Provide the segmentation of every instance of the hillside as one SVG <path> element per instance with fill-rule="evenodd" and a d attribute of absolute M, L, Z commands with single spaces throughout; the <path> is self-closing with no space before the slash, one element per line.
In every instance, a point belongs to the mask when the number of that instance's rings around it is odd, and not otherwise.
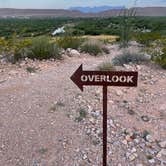
<path fill-rule="evenodd" d="M 0 16 L 1 18 L 12 17 L 108 17 L 121 15 L 119 14 L 123 12 L 124 11 L 115 9 L 97 13 L 83 13 L 79 11 L 68 10 L 60 9 L 15 9 L 5 8 L 1 8 L 0 11 Z M 136 8 L 138 17 L 139 16 L 166 16 L 166 7 L 146 7 L 144 8 Z"/>
<path fill-rule="evenodd" d="M 83 13 L 97 13 L 110 10 L 118 10 L 125 9 L 125 7 L 123 6 L 98 6 L 94 7 L 72 7 L 68 9 L 70 10 L 74 11 L 73 10 L 82 12 Z"/>

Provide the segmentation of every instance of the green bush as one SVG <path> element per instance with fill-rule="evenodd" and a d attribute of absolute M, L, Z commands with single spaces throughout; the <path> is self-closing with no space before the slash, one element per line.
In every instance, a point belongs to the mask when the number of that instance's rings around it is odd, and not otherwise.
<path fill-rule="evenodd" d="M 115 71 L 116 69 L 115 68 L 111 62 L 104 62 L 98 66 L 98 69 L 101 71 Z"/>
<path fill-rule="evenodd" d="M 85 41 L 83 45 L 81 45 L 80 50 L 81 48 L 81 52 L 88 53 L 91 55 L 96 56 L 102 53 L 108 54 L 110 53 L 109 48 L 108 48 L 104 45 L 103 44 L 103 43 L 97 40 L 91 39 L 87 40 L 86 43 Z"/>
<path fill-rule="evenodd" d="M 37 68 L 29 66 L 29 67 L 26 68 L 26 71 L 30 73 L 36 73 L 37 69 Z"/>
<path fill-rule="evenodd" d="M 89 53 L 90 54 L 96 56 L 101 53 L 102 53 L 102 50 L 98 44 L 94 43 L 86 43 L 82 45 L 81 48 L 81 52 Z"/>
<path fill-rule="evenodd" d="M 63 37 L 61 37 L 57 38 L 56 42 L 58 46 L 64 49 L 70 48 L 74 49 L 78 49 L 83 42 L 83 39 L 79 38 L 80 37 L 65 36 Z"/>
<path fill-rule="evenodd" d="M 87 117 L 87 111 L 85 109 L 81 108 L 79 111 L 79 116 L 74 119 L 78 122 L 80 122 Z"/>
<path fill-rule="evenodd" d="M 49 38 L 47 37 L 38 37 L 32 40 L 32 45 L 27 51 L 26 49 L 27 55 L 27 57 L 33 59 L 40 59 L 38 60 L 47 59 L 53 58 L 57 59 L 61 59 L 60 49 L 53 43 L 51 43 Z M 25 53 L 24 50 L 23 52 Z"/>
<path fill-rule="evenodd" d="M 135 35 L 135 38 L 138 43 L 143 44 L 146 46 L 150 46 L 150 44 L 154 41 L 162 38 L 160 34 L 159 33 L 151 32 L 149 33 L 140 33 Z"/>
<path fill-rule="evenodd" d="M 166 69 L 166 47 L 165 47 L 162 52 L 164 53 L 156 57 L 155 62 L 160 65 L 161 65 L 162 68 Z"/>
<path fill-rule="evenodd" d="M 122 54 L 114 58 L 113 59 L 112 61 L 113 65 L 120 66 L 121 66 L 125 64 L 131 64 L 129 63 L 136 64 L 140 64 L 142 62 L 146 62 L 150 60 L 150 57 L 147 56 L 142 53 L 131 53 L 127 51 L 124 51 Z"/>
<path fill-rule="evenodd" d="M 101 50 L 102 48 L 102 50 L 105 54 L 109 54 L 110 52 L 109 48 L 105 47 L 107 46 L 102 46 Z"/>

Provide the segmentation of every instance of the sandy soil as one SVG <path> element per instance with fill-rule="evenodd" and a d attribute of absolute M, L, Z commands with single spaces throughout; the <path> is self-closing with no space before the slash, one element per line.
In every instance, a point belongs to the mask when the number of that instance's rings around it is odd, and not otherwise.
<path fill-rule="evenodd" d="M 10 66 L 1 66 L 0 85 L 0 166 L 102 166 L 102 89 L 97 87 L 87 87 L 82 94 L 69 78 L 82 62 L 85 69 L 94 70 L 102 62 L 114 56 L 112 53 L 109 57 L 100 57 L 96 58 L 91 56 L 73 57 L 60 62 L 44 62 L 40 66 L 40 70 L 33 74 L 27 73 L 24 67 Z M 109 87 L 108 102 L 108 125 L 109 129 L 108 138 L 108 166 L 155 166 L 165 164 L 164 152 L 162 158 L 158 155 L 165 147 L 159 146 L 159 142 L 166 141 L 166 72 L 161 69 L 149 64 L 150 65 L 129 66 L 133 70 L 139 70 L 139 81 L 138 88 L 119 88 Z M 86 116 L 79 122 L 76 120 L 81 109 L 86 110 Z M 145 131 L 147 131 L 150 137 L 144 138 Z"/>

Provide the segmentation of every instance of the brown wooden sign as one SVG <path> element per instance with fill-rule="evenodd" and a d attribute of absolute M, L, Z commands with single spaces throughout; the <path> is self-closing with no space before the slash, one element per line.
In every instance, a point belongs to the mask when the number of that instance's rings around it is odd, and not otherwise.
<path fill-rule="evenodd" d="M 71 77 L 71 80 L 79 87 L 82 92 L 83 90 L 83 86 L 120 86 L 135 87 L 137 86 L 138 72 L 134 72 L 118 71 L 83 71 L 83 69 L 82 64 Z"/>
<path fill-rule="evenodd" d="M 71 77 L 71 79 L 79 88 L 82 92 L 84 86 L 103 86 L 103 166 L 107 166 L 107 87 L 110 86 L 116 86 L 133 87 L 137 87 L 138 77 L 138 72 L 134 72 L 118 71 L 83 71 L 83 67 L 81 64 L 80 66 L 76 71 Z"/>

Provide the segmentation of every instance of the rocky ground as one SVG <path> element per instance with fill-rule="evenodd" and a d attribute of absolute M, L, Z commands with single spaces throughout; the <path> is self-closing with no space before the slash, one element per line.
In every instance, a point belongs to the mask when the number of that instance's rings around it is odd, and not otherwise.
<path fill-rule="evenodd" d="M 86 87 L 83 93 L 71 82 L 70 77 L 82 62 L 85 69 L 95 70 L 99 64 L 110 59 L 117 54 L 118 50 L 112 47 L 110 55 L 99 57 L 93 57 L 86 55 L 82 55 L 75 57 L 67 57 L 62 61 L 46 61 L 40 62 L 27 60 L 18 65 L 4 64 L 0 64 L 0 166 L 97 166 L 102 166 L 102 91 L 101 87 Z M 160 68 L 152 64 L 126 65 L 121 70 L 131 70 L 139 72 L 139 83 L 137 88 L 130 88 L 108 87 L 108 166 L 166 166 L 166 72 Z"/>

